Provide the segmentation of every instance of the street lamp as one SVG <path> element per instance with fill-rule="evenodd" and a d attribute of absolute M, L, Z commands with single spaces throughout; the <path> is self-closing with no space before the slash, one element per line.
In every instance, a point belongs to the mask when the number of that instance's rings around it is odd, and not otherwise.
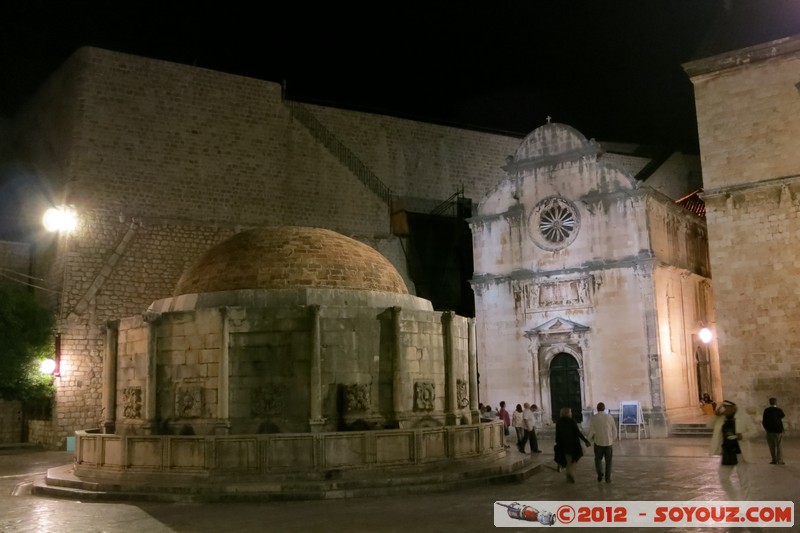
<path fill-rule="evenodd" d="M 708 327 L 704 327 L 699 330 L 698 334 L 701 341 L 705 344 L 709 344 L 713 337 L 713 333 Z"/>
<path fill-rule="evenodd" d="M 48 231 L 57 232 L 70 233 L 76 229 L 77 225 L 77 216 L 75 212 L 71 207 L 65 206 L 58 206 L 48 209 L 45 213 L 42 220 L 44 226 Z"/>
<path fill-rule="evenodd" d="M 41 373 L 46 375 L 50 375 L 54 374 L 57 366 L 55 360 L 51 358 L 47 358 L 42 361 L 39 368 Z"/>

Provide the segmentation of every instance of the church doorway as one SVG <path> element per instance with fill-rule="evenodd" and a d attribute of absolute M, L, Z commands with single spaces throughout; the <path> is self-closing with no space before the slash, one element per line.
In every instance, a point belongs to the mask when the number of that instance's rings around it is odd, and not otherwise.
<path fill-rule="evenodd" d="M 554 356 L 550 363 L 550 394 L 552 418 L 554 422 L 558 420 L 562 407 L 571 407 L 573 416 L 578 422 L 582 422 L 582 404 L 580 374 L 578 361 L 572 355 L 562 352 Z"/>
<path fill-rule="evenodd" d="M 703 346 L 697 346 L 695 353 L 695 363 L 697 390 L 697 398 L 702 399 L 703 395 L 707 393 L 713 397 L 713 392 L 711 389 L 711 380 L 710 363 L 708 355 L 707 348 Z"/>

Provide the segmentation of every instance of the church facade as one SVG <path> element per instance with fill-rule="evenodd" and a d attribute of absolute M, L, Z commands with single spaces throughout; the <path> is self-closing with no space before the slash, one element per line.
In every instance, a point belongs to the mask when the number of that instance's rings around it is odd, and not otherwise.
<path fill-rule="evenodd" d="M 698 336 L 700 329 L 714 320 L 705 221 L 646 184 L 635 181 L 631 174 L 604 155 L 602 147 L 567 125 L 546 124 L 524 138 L 504 167 L 506 175 L 480 202 L 478 214 L 470 220 L 475 244 L 475 289 L 481 396 L 490 402 L 533 403 L 541 407 L 545 424 L 552 424 L 563 407 L 571 407 L 574 417 L 589 412 L 600 400 L 614 411 L 624 402 L 637 404 L 652 435 L 667 436 L 667 419 L 695 412 L 702 393 L 714 394 L 719 388 L 719 360 L 713 344 L 705 345 Z"/>
<path fill-rule="evenodd" d="M 476 342 L 478 348 L 481 401 L 534 402 L 553 408 L 553 392 L 584 408 L 596 401 L 636 400 L 661 427 L 667 414 L 698 406 L 698 392 L 715 392 L 714 352 L 698 354 L 694 336 L 699 322 L 710 321 L 708 271 L 703 254 L 704 222 L 673 204 L 686 190 L 672 190 L 687 170 L 673 159 L 659 164 L 624 147 L 602 149 L 566 125 L 547 124 L 524 139 L 287 100 L 279 84 L 93 48 L 78 50 L 45 84 L 15 120 L 19 156 L 28 162 L 39 193 L 27 195 L 19 213 L 40 215 L 49 205 L 71 205 L 81 221 L 71 235 L 37 235 L 31 270 L 50 290 L 50 303 L 57 316 L 57 396 L 52 421 L 31 421 L 31 440 L 59 447 L 76 430 L 97 427 L 108 416 L 102 403 L 102 363 L 107 351 L 109 320 L 145 314 L 151 302 L 172 296 L 182 272 L 209 248 L 246 229 L 280 225 L 312 226 L 332 230 L 372 246 L 395 266 L 413 295 L 416 289 L 407 258 L 407 238 L 392 225 L 399 204 L 410 212 L 430 213 L 457 191 L 470 203 L 480 201 L 469 223 L 473 233 Z M 550 376 L 561 367 L 581 392 L 560 393 Z M 556 224 L 556 233 L 541 232 L 547 219 Z"/>

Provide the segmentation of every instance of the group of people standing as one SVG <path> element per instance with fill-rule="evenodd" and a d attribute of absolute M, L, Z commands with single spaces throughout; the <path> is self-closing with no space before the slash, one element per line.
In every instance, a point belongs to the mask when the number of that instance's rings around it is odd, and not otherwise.
<path fill-rule="evenodd" d="M 560 471 L 565 469 L 567 482 L 575 484 L 575 466 L 584 454 L 582 444 L 587 447 L 594 446 L 594 459 L 597 481 L 611 483 L 612 477 L 613 443 L 618 433 L 616 421 L 608 412 L 604 403 L 600 402 L 596 407 L 596 412 L 589 420 L 588 435 L 584 435 L 573 415 L 571 408 L 561 408 L 555 428 L 554 458 Z M 754 435 L 754 429 L 746 417 L 736 417 L 737 407 L 735 403 L 725 400 L 716 408 L 708 426 L 713 427 L 710 454 L 722 457 L 720 475 L 721 484 L 728 495 L 735 492 L 730 480 L 732 474 L 736 470 L 745 498 L 749 491 L 743 451 L 746 439 Z M 541 453 L 534 425 L 538 406 L 530 403 L 518 404 L 512 414 L 507 411 L 505 402 L 500 402 L 500 410 L 495 412 L 489 407 L 480 406 L 483 419 L 503 419 L 505 435 L 510 435 L 510 428 L 515 428 L 518 450 L 523 454 L 528 444 L 532 453 Z M 771 464 L 783 465 L 782 442 L 784 412 L 777 405 L 777 398 L 769 398 L 769 405 L 763 412 L 762 425 L 765 430 L 771 457 Z"/>
<path fill-rule="evenodd" d="M 493 420 L 499 418 L 504 422 L 504 434 L 509 436 L 511 427 L 515 430 L 517 439 L 517 447 L 521 453 L 525 453 L 526 446 L 530 446 L 531 453 L 543 453 L 539 448 L 535 428 L 536 413 L 538 410 L 538 405 L 526 403 L 522 404 L 517 404 L 515 410 L 511 413 L 508 412 L 505 401 L 500 401 L 500 409 L 496 412 L 492 410 L 491 406 L 478 405 L 483 420 Z"/>

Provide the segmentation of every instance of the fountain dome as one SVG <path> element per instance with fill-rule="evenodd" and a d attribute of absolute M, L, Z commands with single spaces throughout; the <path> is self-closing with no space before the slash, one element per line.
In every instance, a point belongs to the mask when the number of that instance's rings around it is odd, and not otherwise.
<path fill-rule="evenodd" d="M 327 229 L 307 227 L 280 226 L 249 230 L 235 235 L 209 250 L 183 274 L 176 287 L 175 295 L 249 289 L 321 288 L 378 291 L 402 294 L 408 293 L 405 283 L 393 265 L 381 254 L 366 244 Z"/>

